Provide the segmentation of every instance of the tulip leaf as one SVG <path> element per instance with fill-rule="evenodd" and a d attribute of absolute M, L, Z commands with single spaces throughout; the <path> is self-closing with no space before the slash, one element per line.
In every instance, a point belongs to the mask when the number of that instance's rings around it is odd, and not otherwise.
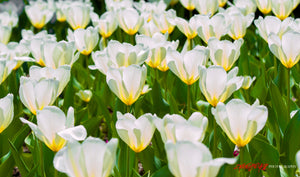
<path fill-rule="evenodd" d="M 283 162 L 285 165 L 295 165 L 295 156 L 297 152 L 300 148 L 300 143 L 299 139 L 300 129 L 299 130 L 300 124 L 300 110 L 299 108 L 296 114 L 295 114 L 289 123 L 284 134 L 284 136 L 282 146 L 283 151 L 284 155 Z M 296 168 L 287 168 L 288 172 L 291 176 L 292 173 L 293 175 Z"/>
<path fill-rule="evenodd" d="M 29 169 L 25 163 L 22 157 L 19 153 L 17 149 L 14 145 L 10 140 L 8 140 L 10 145 L 10 147 L 13 157 L 15 160 L 15 162 L 19 169 L 22 175 L 26 176 L 29 172 Z"/>
<path fill-rule="evenodd" d="M 252 97 L 257 98 L 260 100 L 260 103 L 264 103 L 267 96 L 268 91 L 266 83 L 265 73 L 264 69 L 261 70 L 263 70 L 261 75 L 260 75 L 255 83 L 255 86 L 254 84 L 252 91 L 251 89 L 251 93 L 250 93 Z"/>
<path fill-rule="evenodd" d="M 154 151 L 152 147 L 148 146 L 147 148 L 138 154 L 137 155 L 139 158 L 142 164 L 144 171 L 149 171 L 150 173 L 154 173 L 152 172 L 156 171 L 154 155 Z"/>
<path fill-rule="evenodd" d="M 37 165 L 33 167 L 25 177 L 31 177 L 35 175 L 37 172 L 37 168 L 38 170 L 39 165 Z M 23 174 L 22 173 L 22 175 L 23 175 Z"/>
<path fill-rule="evenodd" d="M 272 105 L 273 109 L 275 112 L 277 116 L 277 120 L 279 124 L 279 126 L 282 132 L 284 132 L 289 121 L 289 114 L 287 110 L 287 107 L 277 86 L 272 82 L 270 84 L 270 92 Z"/>
<path fill-rule="evenodd" d="M 155 79 L 154 84 L 151 92 L 152 94 L 152 103 L 153 108 L 152 113 L 154 113 L 161 117 L 170 112 L 169 110 L 169 106 L 163 99 L 161 93 L 161 88 L 157 81 Z"/>
<path fill-rule="evenodd" d="M 168 166 L 167 165 L 161 168 L 152 175 L 151 177 L 173 177 L 173 176 L 169 170 Z"/>
<path fill-rule="evenodd" d="M 279 163 L 279 153 L 276 149 L 276 148 L 269 144 L 267 139 L 261 135 L 258 135 L 254 137 L 249 144 L 249 150 L 252 157 L 252 159 L 258 160 L 256 161 L 252 161 L 252 163 L 258 163 L 272 165 L 278 165 Z M 266 167 L 266 171 L 269 175 L 270 176 L 280 176 L 280 173 L 278 168 L 270 168 Z M 259 156 L 256 155 L 260 153 L 262 154 Z"/>

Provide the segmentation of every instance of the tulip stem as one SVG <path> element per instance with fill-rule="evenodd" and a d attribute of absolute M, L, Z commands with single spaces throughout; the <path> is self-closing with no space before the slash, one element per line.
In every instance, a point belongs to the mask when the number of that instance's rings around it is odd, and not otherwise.
<path fill-rule="evenodd" d="M 187 88 L 187 116 L 189 117 L 191 113 L 191 85 L 188 85 Z"/>
<path fill-rule="evenodd" d="M 44 160 L 43 149 L 43 145 L 41 141 L 37 139 L 39 148 L 39 157 L 41 173 L 42 177 L 47 176 L 45 175 L 44 164 Z"/>
<path fill-rule="evenodd" d="M 135 45 L 135 35 L 130 35 L 131 44 L 134 45 Z"/>
<path fill-rule="evenodd" d="M 101 37 L 103 38 L 103 42 L 105 49 L 107 46 L 107 38 L 106 37 Z"/>
<path fill-rule="evenodd" d="M 246 147 L 242 147 L 238 148 L 240 149 L 239 158 L 240 156 L 240 165 L 243 165 L 245 163 L 244 158 L 245 152 L 246 148 L 245 150 Z M 245 177 L 246 176 L 245 171 L 245 169 L 241 169 L 241 171 L 239 173 L 240 177 Z"/>
<path fill-rule="evenodd" d="M 59 176 L 58 172 L 54 167 L 54 177 L 58 177 Z"/>
<path fill-rule="evenodd" d="M 287 87 L 288 85 L 287 92 L 287 111 L 288 109 L 287 113 L 288 111 L 288 117 L 290 117 L 290 88 L 291 90 L 290 85 L 290 68 L 287 68 L 288 72 Z"/>
<path fill-rule="evenodd" d="M 192 18 L 193 16 L 193 10 L 189 10 L 189 17 Z"/>
<path fill-rule="evenodd" d="M 213 151 L 213 156 L 216 157 L 217 157 L 217 147 L 218 149 L 217 145 L 218 147 L 217 142 L 217 127 L 216 123 L 217 125 L 215 118 L 213 122 L 215 123 L 213 123 L 214 133 L 213 146 L 214 146 Z"/>
<path fill-rule="evenodd" d="M 188 42 L 187 46 L 188 44 L 187 48 L 187 52 L 188 51 L 192 50 L 192 39 L 187 38 L 187 44 Z"/>
<path fill-rule="evenodd" d="M 131 106 L 129 104 L 127 107 L 127 113 L 130 113 L 131 111 Z"/>

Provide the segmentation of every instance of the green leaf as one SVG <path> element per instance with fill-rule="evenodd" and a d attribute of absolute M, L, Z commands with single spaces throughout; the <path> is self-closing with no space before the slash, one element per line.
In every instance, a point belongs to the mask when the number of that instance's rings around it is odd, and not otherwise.
<path fill-rule="evenodd" d="M 277 116 L 277 120 L 279 124 L 279 126 L 282 132 L 284 132 L 289 121 L 289 114 L 287 110 L 287 107 L 279 90 L 277 86 L 272 82 L 270 84 L 270 92 L 272 105 L 273 109 L 275 112 Z"/>
<path fill-rule="evenodd" d="M 267 139 L 261 135 L 258 135 L 254 137 L 249 144 L 249 149 L 252 159 L 255 159 L 251 162 L 254 163 L 258 163 L 272 165 L 278 165 L 279 163 L 279 153 L 276 149 L 276 148 L 269 144 Z M 267 166 L 266 170 L 270 177 L 271 176 L 280 176 L 280 173 L 278 168 L 268 168 Z M 259 156 L 255 156 L 260 153 L 262 154 Z"/>
<path fill-rule="evenodd" d="M 29 169 L 25 163 L 22 157 L 19 153 L 17 149 L 14 145 L 10 140 L 8 140 L 9 142 L 11 151 L 16 164 L 18 167 L 22 175 L 26 176 L 29 172 Z"/>
<path fill-rule="evenodd" d="M 137 155 L 141 162 L 143 167 L 144 171 L 149 171 L 149 173 L 154 173 L 152 172 L 156 171 L 154 155 L 154 150 L 149 145 L 146 149 L 139 153 Z"/>
<path fill-rule="evenodd" d="M 299 139 L 300 131 L 300 112 L 299 108 L 296 114 L 295 114 L 289 123 L 284 134 L 284 136 L 282 146 L 284 156 L 283 161 L 284 164 L 287 165 L 291 164 L 295 165 L 295 156 L 297 152 L 300 148 L 300 143 Z M 288 168 L 289 174 L 294 174 L 295 168 Z"/>
<path fill-rule="evenodd" d="M 151 177 L 173 177 L 173 176 L 169 170 L 167 165 L 163 167 L 153 174 Z"/>

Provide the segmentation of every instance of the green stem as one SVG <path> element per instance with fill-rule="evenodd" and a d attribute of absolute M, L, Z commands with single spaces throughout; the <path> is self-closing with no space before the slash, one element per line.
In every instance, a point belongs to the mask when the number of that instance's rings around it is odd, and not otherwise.
<path fill-rule="evenodd" d="M 247 147 L 241 147 L 239 148 L 240 150 L 239 156 L 240 160 L 240 165 L 243 165 L 245 163 L 244 156 L 245 152 L 243 151 L 247 150 L 245 148 Z M 245 177 L 246 176 L 245 171 L 245 169 L 241 169 L 240 173 L 239 171 L 239 176 L 241 177 Z"/>
<path fill-rule="evenodd" d="M 216 157 L 217 157 L 217 124 L 215 119 L 214 118 L 213 125 L 214 131 L 213 148 L 214 146 L 213 151 L 213 156 Z"/>
<path fill-rule="evenodd" d="M 131 106 L 129 105 L 128 104 L 126 112 L 129 113 L 131 112 Z"/>
<path fill-rule="evenodd" d="M 291 90 L 290 85 L 290 68 L 287 68 L 288 72 L 287 87 L 288 85 L 287 92 L 287 103 L 288 117 L 290 117 L 290 88 Z"/>
<path fill-rule="evenodd" d="M 189 117 L 191 114 L 191 85 L 188 85 L 187 88 L 187 116 Z"/>
<path fill-rule="evenodd" d="M 107 46 L 107 38 L 103 37 L 103 42 L 105 49 Z"/>
<path fill-rule="evenodd" d="M 39 155 L 40 167 L 42 175 L 42 177 L 43 177 L 47 176 L 45 174 L 44 166 L 44 162 L 43 147 L 43 143 L 39 140 L 37 139 L 39 147 Z"/>
<path fill-rule="evenodd" d="M 135 45 L 135 35 L 130 35 L 131 44 L 134 45 Z"/>
<path fill-rule="evenodd" d="M 192 18 L 193 16 L 193 10 L 189 10 L 189 18 Z"/>
<path fill-rule="evenodd" d="M 59 177 L 59 175 L 58 171 L 54 168 L 54 177 Z"/>
<path fill-rule="evenodd" d="M 188 51 L 192 50 L 192 39 L 187 38 L 188 43 L 187 50 Z"/>
<path fill-rule="evenodd" d="M 127 164 L 126 177 L 129 177 L 130 175 L 130 167 L 129 169 L 130 165 L 130 149 L 127 144 L 126 148 L 127 146 L 127 155 L 126 153 L 127 160 Z"/>

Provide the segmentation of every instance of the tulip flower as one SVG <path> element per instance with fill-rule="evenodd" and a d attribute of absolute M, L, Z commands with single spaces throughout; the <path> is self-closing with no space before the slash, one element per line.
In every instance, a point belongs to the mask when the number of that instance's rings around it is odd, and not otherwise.
<path fill-rule="evenodd" d="M 130 35 L 134 35 L 139 29 L 143 24 L 144 20 L 143 19 L 138 13 L 135 9 L 131 8 L 127 8 L 129 9 L 121 10 L 119 11 L 117 15 L 118 20 L 120 28 L 122 28 L 126 33 Z"/>
<path fill-rule="evenodd" d="M 244 76 L 244 79 L 242 84 L 242 88 L 246 90 L 249 89 L 249 88 L 254 81 L 255 81 L 256 77 L 255 76 L 251 78 L 250 76 Z"/>
<path fill-rule="evenodd" d="M 9 126 L 13 119 L 14 115 L 14 109 L 13 98 L 13 94 L 9 94 L 3 98 L 0 99 L 0 134 Z"/>
<path fill-rule="evenodd" d="M 102 14 L 100 18 L 98 16 L 96 13 L 91 14 L 91 15 L 93 26 L 98 28 L 98 31 L 100 35 L 104 38 L 106 38 L 110 37 L 117 28 L 118 26 L 117 18 L 115 13 L 111 11 L 108 11 L 103 14 Z"/>
<path fill-rule="evenodd" d="M 117 132 L 120 137 L 131 149 L 137 153 L 138 153 L 144 150 L 149 144 L 153 136 L 155 130 L 155 126 L 153 122 L 154 119 L 157 118 L 155 115 L 151 115 L 150 113 L 145 114 L 141 116 L 137 119 L 131 114 L 129 113 L 123 114 L 119 112 L 117 112 L 117 116 L 118 120 L 117 119 L 116 126 Z"/>
<path fill-rule="evenodd" d="M 100 177 L 106 177 L 110 176 L 113 171 L 115 165 L 117 148 L 118 146 L 118 139 L 112 138 L 107 144 L 102 140 L 98 138 L 88 137 L 82 144 L 75 142 L 70 143 L 56 154 L 53 161 L 54 166 L 57 170 L 66 174 L 71 177 L 93 177 L 91 176 Z"/>
<path fill-rule="evenodd" d="M 293 0 L 293 10 L 295 10 L 299 4 L 300 2 L 300 0 Z"/>
<path fill-rule="evenodd" d="M 219 66 L 211 66 L 208 68 L 201 67 L 199 70 L 200 74 L 200 77 L 199 84 L 201 91 L 206 98 L 206 99 L 211 105 L 215 107 L 219 102 L 223 102 L 227 100 L 232 94 L 234 92 L 240 88 L 241 88 L 243 81 L 243 77 L 237 77 L 238 72 L 238 68 L 236 67 L 232 69 L 229 73 L 226 73 L 226 72 L 223 67 Z"/>
<path fill-rule="evenodd" d="M 256 26 L 258 30 L 260 36 L 267 42 L 268 42 L 268 38 L 271 33 L 273 33 L 280 37 L 281 38 L 283 34 L 287 32 L 291 28 L 294 23 L 293 19 L 289 17 L 282 21 L 278 18 L 274 16 L 267 16 L 264 18 L 260 17 L 254 21 L 254 23 Z"/>
<path fill-rule="evenodd" d="M 214 37 L 215 37 L 218 39 L 220 39 L 223 35 L 227 34 L 228 30 L 229 30 L 229 26 L 226 22 L 225 17 L 223 13 L 218 13 L 210 18 L 209 16 L 205 15 L 200 15 L 198 19 L 199 27 L 197 30 L 198 34 L 202 40 L 206 43 L 208 42 L 209 38 Z"/>
<path fill-rule="evenodd" d="M 54 79 L 58 81 L 59 81 L 58 94 L 59 95 L 60 95 L 66 86 L 69 81 L 70 80 L 71 70 L 70 66 L 64 65 L 65 66 L 61 66 L 56 69 L 55 69 L 48 67 L 43 67 L 43 68 L 36 66 L 32 66 L 30 67 L 29 72 L 30 78 L 34 79 L 37 81 L 41 80 L 42 78 L 49 79 Z"/>
<path fill-rule="evenodd" d="M 11 36 L 12 31 L 11 27 L 7 26 L 4 26 L 0 24 L 0 42 L 6 45 L 9 41 Z"/>
<path fill-rule="evenodd" d="M 53 104 L 58 95 L 59 83 L 60 82 L 55 79 L 44 79 L 38 80 L 38 81 L 34 79 L 29 77 L 29 78 L 22 76 L 21 76 L 20 80 L 20 84 L 19 93 L 21 102 L 34 114 L 36 114 L 37 110 L 42 110 L 45 106 L 49 106 Z"/>
<path fill-rule="evenodd" d="M 227 1 L 228 0 L 218 0 L 219 6 L 220 7 L 224 7 L 226 5 Z"/>
<path fill-rule="evenodd" d="M 158 28 L 159 28 L 161 33 L 165 34 L 167 31 L 169 35 L 170 34 L 172 33 L 175 27 L 176 23 L 175 24 L 176 13 L 177 12 L 172 9 L 166 11 L 161 14 L 153 14 L 153 21 Z"/>
<path fill-rule="evenodd" d="M 168 162 L 168 166 L 172 174 L 177 177 L 214 177 L 218 175 L 219 170 L 225 163 L 232 164 L 236 162 L 236 158 L 219 158 L 213 159 L 211 154 L 208 148 L 203 144 L 199 142 L 180 141 L 176 143 L 168 142 L 165 144 L 165 148 L 167 155 Z"/>
<path fill-rule="evenodd" d="M 89 24 L 90 20 L 90 13 L 93 9 L 91 5 L 91 3 L 78 1 L 76 1 L 69 4 L 65 11 L 65 13 L 66 19 L 68 23 L 72 28 L 74 30 L 81 28 L 83 29 Z"/>
<path fill-rule="evenodd" d="M 300 168 L 300 151 L 298 151 L 296 155 L 296 162 L 297 164 L 299 170 Z"/>
<path fill-rule="evenodd" d="M 131 65 L 134 64 L 140 65 L 144 63 L 144 62 L 147 58 L 149 53 L 149 50 L 148 49 L 144 49 L 142 45 L 140 44 L 138 44 L 134 46 L 128 43 L 121 43 L 117 41 L 113 40 L 111 40 L 108 44 L 107 49 L 107 53 L 113 63 L 119 67 L 125 66 L 126 67 Z"/>
<path fill-rule="evenodd" d="M 48 106 L 41 110 L 37 111 L 37 125 L 23 118 L 20 118 L 21 121 L 26 124 L 31 128 L 35 135 L 40 141 L 44 142 L 47 147 L 53 151 L 56 152 L 65 146 L 66 142 L 67 141 L 63 138 L 58 134 L 63 133 L 65 137 L 69 137 L 66 140 L 75 141 L 79 141 L 84 140 L 87 134 L 85 128 L 81 125 L 74 127 L 74 110 L 71 106 L 68 110 L 67 117 L 58 107 L 52 106 Z"/>
<path fill-rule="evenodd" d="M 149 21 L 152 19 L 152 14 L 160 14 L 164 12 L 166 10 L 167 6 L 165 2 L 163 1 L 146 2 L 143 0 L 142 0 L 138 2 L 134 2 L 133 5 L 146 20 Z"/>
<path fill-rule="evenodd" d="M 172 50 L 176 50 L 179 43 L 179 41 L 173 41 L 171 42 L 167 41 L 167 36 L 160 33 L 156 33 L 151 37 L 150 37 L 143 35 L 138 35 L 136 36 L 136 40 L 137 44 L 141 44 L 145 47 L 149 48 L 150 52 L 150 54 L 146 62 L 150 67 L 160 69 L 161 71 L 165 71 L 169 69 L 167 65 L 166 58 L 166 54 L 168 49 Z"/>
<path fill-rule="evenodd" d="M 264 105 L 259 105 L 259 101 L 257 99 L 253 105 L 250 105 L 241 100 L 237 99 L 231 99 L 226 105 L 223 103 L 218 103 L 217 107 L 212 109 L 212 113 L 214 116 L 217 123 L 227 135 L 232 142 L 239 147 L 243 147 L 248 144 L 251 140 L 265 125 L 267 120 L 268 114 L 268 110 Z"/>
<path fill-rule="evenodd" d="M 212 16 L 218 9 L 219 5 L 218 0 L 203 0 L 201 1 L 197 0 L 199 1 L 196 0 L 196 5 L 195 3 L 196 10 L 200 13 L 198 14 L 210 15 Z"/>
<path fill-rule="evenodd" d="M 9 60 L 13 60 L 17 61 L 16 65 L 13 69 L 15 70 L 19 68 L 25 60 L 26 61 L 30 61 L 32 60 L 28 57 L 30 53 L 30 52 L 26 46 L 20 43 L 21 44 L 14 42 L 10 42 L 6 45 L 0 43 L 0 55 L 3 56 Z"/>
<path fill-rule="evenodd" d="M 74 62 L 76 62 L 79 57 L 79 53 L 77 51 L 76 53 L 76 48 L 74 42 L 70 42 L 62 41 L 59 42 L 51 41 L 50 41 L 43 43 L 41 48 L 42 55 L 41 57 L 44 65 L 51 68 L 56 69 L 60 67 L 60 66 L 67 65 L 72 66 Z"/>
<path fill-rule="evenodd" d="M 186 21 L 185 19 L 178 17 L 175 20 L 176 24 L 178 28 L 188 39 L 192 39 L 197 36 L 197 30 L 200 25 L 199 22 L 200 15 L 193 15 L 195 16 L 191 17 L 189 21 Z"/>
<path fill-rule="evenodd" d="M 210 38 L 208 42 L 208 47 L 210 50 L 210 58 L 214 65 L 222 66 L 225 70 L 226 71 L 230 70 L 235 62 L 238 60 L 240 53 L 240 49 L 243 43 L 243 39 L 239 39 L 233 42 L 231 42 L 227 40 L 223 40 L 221 41 L 215 38 Z"/>
<path fill-rule="evenodd" d="M 66 11 L 70 4 L 71 4 L 70 1 L 66 1 L 60 0 L 56 2 L 55 1 L 56 11 L 56 17 L 57 21 L 61 22 L 65 22 L 67 17 L 66 16 Z"/>
<path fill-rule="evenodd" d="M 300 40 L 300 33 L 295 31 L 289 31 L 284 34 L 283 34 L 281 39 L 276 35 L 272 33 L 272 34 L 269 35 L 268 41 L 269 47 L 271 51 L 280 61 L 287 69 L 292 68 L 300 59 L 300 45 L 299 47 L 298 43 Z"/>
<path fill-rule="evenodd" d="M 92 96 L 92 92 L 89 90 L 80 90 L 80 91 L 75 94 L 79 97 L 79 98 L 85 102 L 89 102 Z"/>
<path fill-rule="evenodd" d="M 234 0 L 234 6 L 238 8 L 242 11 L 244 15 L 247 15 L 251 13 L 255 13 L 257 7 L 255 2 L 253 1 L 255 0 L 246 0 L 248 1 L 242 0 Z"/>
<path fill-rule="evenodd" d="M 129 65 L 131 66 L 125 67 L 121 67 L 116 69 L 114 68 L 110 68 L 107 73 L 106 78 L 107 83 L 109 87 L 112 91 L 122 102 L 128 106 L 132 105 L 139 97 L 141 94 L 143 90 L 145 83 L 147 74 L 147 70 L 145 66 Z"/>
<path fill-rule="evenodd" d="M 132 8 L 133 6 L 133 0 L 105 0 L 105 3 L 107 11 L 112 11 L 117 12 L 118 10 Z"/>
<path fill-rule="evenodd" d="M 168 114 L 163 117 L 163 119 L 155 119 L 154 122 L 156 127 L 159 131 L 163 141 L 165 143 L 169 141 L 175 143 L 179 141 L 201 142 L 204 138 L 205 132 L 207 128 L 208 124 L 208 119 L 199 112 L 194 112 L 189 118 L 188 120 L 181 116 L 176 114 L 170 115 Z"/>
<path fill-rule="evenodd" d="M 12 60 L 2 59 L 0 57 L 0 84 L 6 80 L 6 79 L 9 75 L 13 69 L 17 64 L 18 63 L 14 60 Z"/>
<path fill-rule="evenodd" d="M 201 66 L 205 66 L 207 62 L 209 55 L 209 51 L 210 50 L 205 47 L 201 46 L 197 46 L 192 50 L 182 53 L 177 52 L 179 51 L 168 51 L 166 57 L 167 63 L 171 71 L 185 83 L 185 84 L 190 85 L 196 82 L 199 78 L 200 77 L 198 68 Z"/>
<path fill-rule="evenodd" d="M 96 28 L 90 27 L 86 28 L 88 29 L 82 29 L 80 28 L 74 31 L 74 33 L 72 33 L 69 29 L 68 32 L 68 40 L 70 41 L 74 40 L 75 44 L 76 47 L 79 52 L 84 55 L 88 55 L 91 53 L 98 43 L 99 39 L 99 35 Z"/>
<path fill-rule="evenodd" d="M 15 11 L 11 11 L 9 12 L 5 11 L 0 13 L 0 17 L 1 25 L 6 26 L 8 26 L 12 28 L 16 26 L 17 26 L 18 22 L 18 15 Z"/>
<path fill-rule="evenodd" d="M 272 0 L 272 11 L 275 15 L 277 17 L 281 20 L 284 20 L 285 19 L 292 13 L 294 4 L 293 5 L 293 0 L 292 1 L 290 0 Z"/>
<path fill-rule="evenodd" d="M 143 34 L 147 36 L 152 37 L 155 33 L 160 32 L 160 29 L 155 25 L 153 20 L 149 21 L 149 22 L 145 19 L 144 18 L 144 22 L 143 24 L 140 28 L 138 32 L 141 34 Z"/>
<path fill-rule="evenodd" d="M 226 10 L 226 18 L 227 18 L 230 25 L 230 29 L 228 33 L 231 38 L 235 40 L 242 38 L 243 38 L 246 33 L 246 29 L 250 26 L 254 18 L 254 13 L 251 13 L 247 15 L 245 15 L 237 8 L 233 6 L 227 9 Z"/>
<path fill-rule="evenodd" d="M 195 6 L 196 2 L 195 0 L 180 0 L 180 2 L 182 5 L 183 6 L 187 9 L 187 10 L 192 11 L 194 10 L 196 5 Z"/>
<path fill-rule="evenodd" d="M 258 8 L 263 14 L 267 14 L 271 12 L 272 4 L 271 5 L 271 0 L 255 0 L 256 4 Z"/>
<path fill-rule="evenodd" d="M 38 29 L 42 29 L 51 19 L 53 16 L 54 12 L 54 8 L 50 3 L 39 0 L 40 1 L 29 1 L 29 5 L 27 5 L 25 6 L 25 10 L 26 14 L 30 21 L 33 26 Z"/>
<path fill-rule="evenodd" d="M 19 42 L 21 43 L 28 46 L 29 44 L 30 46 L 30 44 L 33 39 L 41 39 L 46 41 L 50 40 L 51 41 L 56 41 L 56 36 L 52 34 L 47 34 L 49 33 L 45 30 L 40 31 L 39 33 L 35 34 L 30 30 L 26 30 L 22 29 L 21 33 L 22 37 L 22 40 Z"/>

